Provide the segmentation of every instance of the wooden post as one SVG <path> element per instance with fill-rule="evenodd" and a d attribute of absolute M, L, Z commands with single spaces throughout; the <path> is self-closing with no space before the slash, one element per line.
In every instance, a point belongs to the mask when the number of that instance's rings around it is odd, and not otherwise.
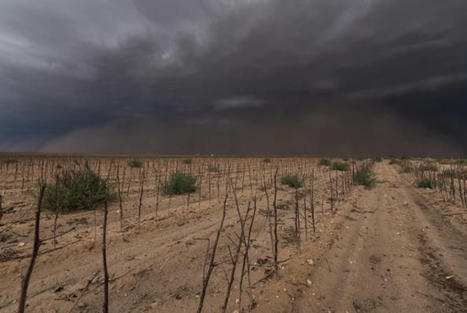
<path fill-rule="evenodd" d="M 107 220 L 108 213 L 107 200 L 105 200 L 104 205 L 104 218 L 103 223 L 102 244 L 102 252 L 103 262 L 104 284 L 104 294 L 103 313 L 108 313 L 109 301 L 108 299 L 109 295 L 109 285 L 108 287 L 109 280 L 109 276 L 107 266 L 106 245 Z"/>
<path fill-rule="evenodd" d="M 18 313 L 24 313 L 26 304 L 27 292 L 28 287 L 30 278 L 35 264 L 41 242 L 40 237 L 40 220 L 42 204 L 43 195 L 46 187 L 45 184 L 41 184 L 37 207 L 35 219 L 35 224 L 34 239 L 33 250 L 30 262 L 25 276 L 22 281 L 21 294 L 20 298 L 19 303 Z"/>

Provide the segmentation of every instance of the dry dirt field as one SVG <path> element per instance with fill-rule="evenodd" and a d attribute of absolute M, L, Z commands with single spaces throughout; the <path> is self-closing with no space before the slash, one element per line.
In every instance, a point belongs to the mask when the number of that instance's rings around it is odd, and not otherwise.
<path fill-rule="evenodd" d="M 416 188 L 413 173 L 401 173 L 400 166 L 386 160 L 371 163 L 378 182 L 372 189 L 353 184 L 351 172 L 365 161 L 352 161 L 352 170 L 342 172 L 318 165 L 319 160 L 310 158 L 273 158 L 269 164 L 260 158 L 193 158 L 192 163 L 172 158 L 144 159 L 142 170 L 128 167 L 125 159 L 96 157 L 89 160 L 91 167 L 101 175 L 120 185 L 122 205 L 116 200 L 110 203 L 107 236 L 107 260 L 109 275 L 109 312 L 197 312 L 212 247 L 223 216 L 223 203 L 226 198 L 225 217 L 202 312 L 255 312 L 259 313 L 314 312 L 358 313 L 375 312 L 467 312 L 467 211 L 460 201 L 452 203 L 436 190 Z M 53 243 L 54 213 L 43 210 L 41 220 L 40 237 L 42 241 L 28 289 L 27 312 L 102 312 L 103 297 L 102 252 L 101 246 L 103 211 L 99 209 L 58 215 L 55 247 Z M 83 161 L 56 157 L 40 158 L 22 157 L 18 163 L 3 164 L 0 170 L 0 189 L 3 216 L 0 222 L 0 312 L 17 312 L 22 279 L 29 263 L 33 243 L 34 215 L 37 204 L 37 176 L 42 175 L 50 183 L 57 169 L 79 167 Z M 189 195 L 165 196 L 158 187 L 174 169 L 191 173 L 197 177 L 197 191 Z M 275 170 L 277 169 L 277 191 L 278 275 L 274 274 L 273 203 Z M 295 173 L 304 178 L 305 185 L 297 190 L 280 183 L 280 176 L 287 173 Z M 247 240 L 241 241 L 243 224 Z M 298 215 L 299 233 L 294 232 Z M 226 294 L 230 297 L 225 308 Z"/>

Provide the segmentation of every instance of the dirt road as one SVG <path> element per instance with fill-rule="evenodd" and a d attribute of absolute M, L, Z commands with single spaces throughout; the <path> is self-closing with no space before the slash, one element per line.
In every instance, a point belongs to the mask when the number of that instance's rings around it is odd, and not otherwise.
<path fill-rule="evenodd" d="M 424 201 L 409 181 L 403 179 L 394 167 L 386 163 L 378 163 L 375 169 L 379 182 L 375 188 L 363 191 L 351 205 L 350 210 L 343 213 L 344 217 L 341 226 L 341 232 L 331 248 L 322 255 L 326 260 L 309 273 L 310 288 L 300 289 L 292 305 L 291 312 L 467 312 L 467 252 L 466 235 L 460 230 L 456 230 L 444 220 L 439 211 L 424 204 Z"/>

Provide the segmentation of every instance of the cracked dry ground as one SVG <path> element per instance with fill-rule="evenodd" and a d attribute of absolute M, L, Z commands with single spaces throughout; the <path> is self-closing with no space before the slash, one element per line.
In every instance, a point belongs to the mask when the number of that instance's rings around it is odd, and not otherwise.
<path fill-rule="evenodd" d="M 374 164 L 378 183 L 373 189 L 356 188 L 338 207 L 337 213 L 331 217 L 325 198 L 325 215 L 319 203 L 317 210 L 317 232 L 302 244 L 302 253 L 298 255 L 294 245 L 280 246 L 281 269 L 279 279 L 260 280 L 264 275 L 264 265 L 254 264 L 252 273 L 253 291 L 257 304 L 253 313 L 320 312 L 364 313 L 369 312 L 467 312 L 467 232 L 465 224 L 451 224 L 447 217 L 442 215 L 439 205 L 430 204 L 428 192 L 414 188 L 410 178 L 400 174 L 396 166 L 384 162 Z M 156 223 L 149 217 L 141 226 L 121 235 L 116 225 L 110 225 L 109 267 L 112 277 L 110 293 L 110 312 L 195 312 L 199 299 L 202 261 L 205 251 L 205 242 L 197 239 L 214 236 L 220 217 L 219 207 L 211 208 L 201 206 L 201 210 L 195 213 L 181 210 L 176 216 Z M 86 281 L 101 265 L 99 242 L 83 241 L 73 247 L 65 248 L 57 253 L 40 256 L 31 281 L 28 312 L 68 312 Z M 0 291 L 6 295 L 0 298 L 0 312 L 15 312 L 16 305 L 13 301 L 17 294 L 21 275 L 28 264 L 24 260 L 6 262 L 1 268 Z M 259 214 L 253 231 L 254 237 L 251 259 L 253 263 L 267 262 L 271 251 L 265 218 Z M 208 294 L 204 312 L 219 312 L 225 292 L 225 272 L 229 271 L 229 264 L 220 264 L 216 269 Z M 100 312 L 102 300 L 102 283 L 98 279 L 90 288 L 73 312 Z M 293 191 L 281 190 L 279 194 L 281 204 L 290 208 L 279 213 L 281 224 L 293 225 Z M 232 233 L 238 225 L 231 201 L 225 231 Z M 237 310 L 238 289 L 234 285 L 227 313 Z M 220 261 L 227 260 L 226 240 L 218 253 Z M 250 194 L 240 200 L 242 208 L 252 198 Z M 264 209 L 266 200 L 262 196 L 257 206 Z M 248 301 L 246 293 L 243 297 L 244 303 Z"/>

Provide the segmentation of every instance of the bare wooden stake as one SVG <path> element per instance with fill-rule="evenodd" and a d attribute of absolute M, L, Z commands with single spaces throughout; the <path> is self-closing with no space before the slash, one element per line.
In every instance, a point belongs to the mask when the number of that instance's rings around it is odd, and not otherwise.
<path fill-rule="evenodd" d="M 228 304 L 231 292 L 231 290 L 235 277 L 236 268 L 242 245 L 244 244 L 245 236 L 245 225 L 250 209 L 249 205 L 245 217 L 242 217 L 240 213 L 239 214 L 240 223 L 241 227 L 241 232 L 238 238 L 237 249 L 236 247 L 235 255 L 231 255 L 232 267 L 229 279 L 228 280 L 226 293 L 222 307 L 222 312 L 225 313 L 227 309 Z M 229 184 L 232 184 L 231 180 Z M 238 207 L 238 212 L 240 212 Z M 231 186 L 234 188 L 236 187 Z M 234 193 L 235 196 L 235 190 Z M 230 253 L 230 248 L 229 251 Z"/>
<path fill-rule="evenodd" d="M 19 302 L 18 313 L 24 313 L 26 304 L 27 293 L 29 282 L 35 263 L 39 250 L 41 242 L 40 237 L 40 220 L 42 204 L 43 195 L 46 187 L 43 183 L 40 188 L 40 189 L 37 207 L 35 219 L 35 224 L 34 239 L 33 250 L 30 262 L 25 276 L 22 281 L 21 293 Z"/>
<path fill-rule="evenodd" d="M 239 312 L 242 312 L 242 295 L 243 291 L 242 289 L 243 283 L 243 279 L 246 271 L 248 282 L 248 293 L 250 301 L 249 310 L 253 309 L 255 305 L 255 301 L 252 292 L 250 274 L 249 248 L 250 248 L 252 228 L 253 228 L 257 208 L 256 203 L 256 197 L 254 200 L 254 205 L 252 218 L 250 223 L 248 232 L 246 240 L 241 273 L 239 285 L 239 299 L 238 297 Z"/>
<path fill-rule="evenodd" d="M 122 193 L 121 189 L 122 187 L 120 181 L 119 172 L 119 168 L 117 168 L 117 190 L 119 202 L 119 209 L 120 227 L 120 231 L 124 230 L 123 229 L 123 212 L 122 197 Z"/>
<path fill-rule="evenodd" d="M 140 224 L 141 218 L 141 212 L 143 196 L 144 188 L 144 170 L 142 170 L 142 171 L 140 174 L 140 191 L 138 207 L 138 225 Z"/>
<path fill-rule="evenodd" d="M 107 221 L 108 213 L 107 200 L 105 200 L 104 205 L 104 217 L 103 222 L 102 243 L 102 251 L 103 263 L 104 285 L 104 294 L 103 313 L 108 313 L 109 302 L 108 297 L 109 299 L 109 277 L 107 265 L 106 246 Z"/>
<path fill-rule="evenodd" d="M 273 200 L 274 218 L 274 252 L 273 250 L 274 258 L 274 267 L 276 278 L 278 277 L 278 235 L 277 228 L 278 222 L 277 201 L 277 176 L 279 168 L 276 168 L 276 170 L 274 176 L 274 196 Z"/>
<path fill-rule="evenodd" d="M 1 222 L 3 215 L 2 201 L 3 199 L 2 195 L 0 195 L 0 222 Z"/>
<path fill-rule="evenodd" d="M 295 188 L 295 230 L 297 242 L 297 251 L 299 255 L 301 252 L 301 235 L 300 218 L 298 196 L 298 188 Z"/>
<path fill-rule="evenodd" d="M 53 248 L 56 248 L 56 238 L 57 224 L 59 213 L 59 211 L 58 208 L 55 214 L 53 226 Z"/>
<path fill-rule="evenodd" d="M 226 195 L 224 200 L 223 211 L 220 224 L 217 232 L 215 241 L 212 250 L 212 252 L 207 272 L 203 280 L 203 284 L 202 289 L 200 296 L 200 301 L 198 306 L 197 313 L 201 313 L 203 308 L 204 302 L 205 297 L 210 278 L 213 270 L 215 266 L 215 257 L 220 237 L 221 233 L 222 232 L 226 214 L 226 208 L 228 196 L 228 192 L 227 190 Z"/>
<path fill-rule="evenodd" d="M 313 232 L 314 234 L 316 230 L 315 227 L 315 215 L 314 198 L 314 171 L 313 169 L 312 174 L 311 189 L 310 206 L 312 217 Z"/>
<path fill-rule="evenodd" d="M 160 186 L 161 184 L 160 179 L 160 175 L 161 174 L 157 173 L 156 190 L 156 219 L 158 216 L 159 205 L 160 195 Z"/>
<path fill-rule="evenodd" d="M 262 175 L 263 181 L 263 187 L 266 198 L 266 210 L 267 208 L 266 216 L 266 220 L 268 224 L 268 227 L 271 244 L 271 252 L 274 253 L 274 245 L 273 228 L 271 218 L 272 213 L 271 215 L 270 203 L 269 194 L 267 190 L 266 179 L 263 171 Z"/>

